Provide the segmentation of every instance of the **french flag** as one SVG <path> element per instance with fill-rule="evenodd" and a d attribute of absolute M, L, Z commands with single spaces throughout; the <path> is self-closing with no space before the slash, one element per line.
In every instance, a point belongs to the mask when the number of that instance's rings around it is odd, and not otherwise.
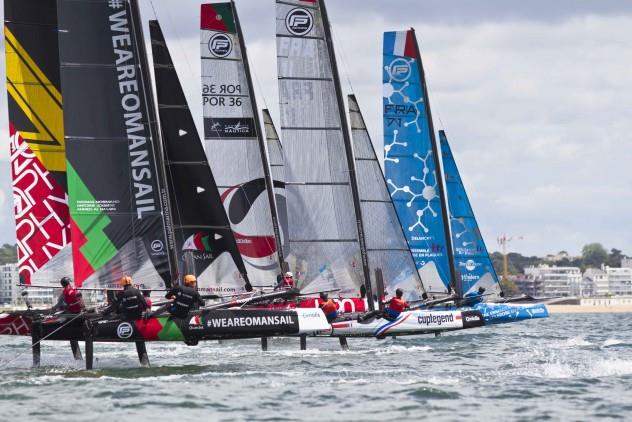
<path fill-rule="evenodd" d="M 384 32 L 384 55 L 389 55 L 413 58 L 415 58 L 415 54 L 414 35 L 413 31 L 410 30 L 406 31 Z"/>

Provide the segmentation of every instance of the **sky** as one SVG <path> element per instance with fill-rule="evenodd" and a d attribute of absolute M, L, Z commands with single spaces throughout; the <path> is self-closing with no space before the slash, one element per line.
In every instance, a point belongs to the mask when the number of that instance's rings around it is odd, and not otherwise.
<path fill-rule="evenodd" d="M 415 28 L 425 70 L 436 129 L 445 129 L 488 249 L 498 250 L 497 237 L 503 234 L 514 238 L 508 249 L 530 255 L 543 255 L 564 250 L 576 256 L 586 243 L 597 242 L 632 255 L 632 71 L 632 1 L 537 0 L 525 1 L 489 0 L 328 0 L 327 5 L 345 94 L 353 90 L 358 99 L 376 149 L 382 152 L 382 31 Z M 159 18 L 197 124 L 201 129 L 201 95 L 199 45 L 199 0 L 140 0 L 143 20 Z M 259 107 L 269 106 L 274 119 L 278 121 L 274 0 L 236 0 L 254 77 Z M 9 160 L 9 137 L 5 90 L 0 90 L 0 133 L 4 133 L 5 147 L 0 148 L 0 243 L 15 243 Z M 0 56 L 0 72 L 4 72 L 4 50 Z"/>

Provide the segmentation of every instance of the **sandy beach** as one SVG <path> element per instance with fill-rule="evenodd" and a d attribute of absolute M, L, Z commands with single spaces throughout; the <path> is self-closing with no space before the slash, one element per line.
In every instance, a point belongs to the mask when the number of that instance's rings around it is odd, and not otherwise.
<path fill-rule="evenodd" d="M 628 304 L 614 305 L 546 305 L 551 314 L 568 313 L 623 313 L 632 312 L 632 305 Z"/>

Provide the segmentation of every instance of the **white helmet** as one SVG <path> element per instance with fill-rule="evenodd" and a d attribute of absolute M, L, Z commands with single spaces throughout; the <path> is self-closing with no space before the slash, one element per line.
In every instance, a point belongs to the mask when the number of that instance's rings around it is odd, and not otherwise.
<path fill-rule="evenodd" d="M 289 271 L 285 273 L 284 276 L 287 277 L 294 277 L 293 273 Z"/>

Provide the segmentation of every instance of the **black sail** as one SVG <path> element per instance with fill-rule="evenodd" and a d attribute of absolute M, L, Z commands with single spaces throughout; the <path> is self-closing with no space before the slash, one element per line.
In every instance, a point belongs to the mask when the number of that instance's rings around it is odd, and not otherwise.
<path fill-rule="evenodd" d="M 167 182 L 171 201 L 177 253 L 182 267 L 189 272 L 194 271 L 198 276 L 198 288 L 209 293 L 237 292 L 245 288 L 251 290 L 243 260 L 240 254 L 200 139 L 161 29 L 158 21 L 150 21 L 150 30 L 159 113 L 167 174 Z M 189 253 L 193 259 L 185 265 L 186 257 Z"/>
<path fill-rule="evenodd" d="M 105 0 L 58 0 L 61 81 L 64 104 L 64 123 L 74 271 L 77 285 L 112 286 L 122 274 L 132 274 L 135 283 L 154 288 L 169 286 L 174 269 L 170 254 L 171 243 L 165 215 L 167 197 L 162 182 L 161 166 L 157 157 L 160 152 L 153 114 L 153 103 L 136 0 L 109 1 Z"/>

